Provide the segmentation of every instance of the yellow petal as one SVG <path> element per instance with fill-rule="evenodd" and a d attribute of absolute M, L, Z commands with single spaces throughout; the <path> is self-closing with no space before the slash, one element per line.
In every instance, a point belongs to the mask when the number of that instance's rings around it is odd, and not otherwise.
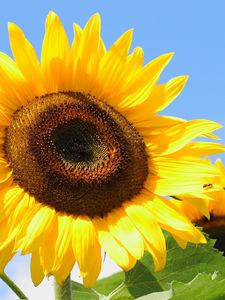
<path fill-rule="evenodd" d="M 1 159 L 0 157 L 0 183 L 4 182 L 10 178 L 12 174 L 12 172 L 9 168 L 7 162 L 6 163 L 5 159 Z"/>
<path fill-rule="evenodd" d="M 0 191 L 1 205 L 4 211 L 4 215 L 5 214 L 8 216 L 12 213 L 14 212 L 15 208 L 22 200 L 24 196 L 24 191 L 18 186 L 13 185 L 13 186 L 2 189 Z"/>
<path fill-rule="evenodd" d="M 16 238 L 15 246 L 15 250 L 18 251 L 23 249 L 23 245 L 25 239 L 26 242 L 27 238 L 26 235 L 27 229 L 29 225 L 36 213 L 40 210 L 41 206 L 41 204 L 34 203 L 31 207 L 29 204 L 30 197 L 29 194 L 25 193 L 23 197 L 23 201 L 19 203 L 11 216 L 11 222 L 14 224 L 18 224 L 19 221 L 20 223 L 20 230 Z"/>
<path fill-rule="evenodd" d="M 141 236 L 137 230 L 128 217 L 123 209 L 117 209 L 108 215 L 107 220 L 109 230 L 114 237 L 126 248 L 135 259 L 139 259 L 143 256 L 144 250 L 143 240 Z"/>
<path fill-rule="evenodd" d="M 179 210 L 182 214 L 188 218 L 191 222 L 195 223 L 200 220 L 201 220 L 203 216 L 197 208 L 197 207 L 193 205 L 189 202 L 184 200 L 184 201 L 177 200 L 173 199 L 171 199 L 171 201 Z"/>
<path fill-rule="evenodd" d="M 10 227 L 8 223 L 10 221 L 6 218 L 5 218 L 1 220 L 0 224 L 1 228 L 0 245 L 0 252 L 4 250 L 10 244 L 13 242 L 14 242 L 15 238 L 19 231 L 19 230 L 18 226 L 14 226 L 12 230 L 10 230 Z"/>
<path fill-rule="evenodd" d="M 74 253 L 72 247 L 72 245 L 71 242 L 67 249 L 67 254 L 62 257 L 61 258 L 61 264 L 56 268 L 54 265 L 52 272 L 56 280 L 59 284 L 63 284 L 63 283 L 72 271 L 75 261 Z"/>
<path fill-rule="evenodd" d="M 187 241 L 195 243 L 204 243 L 206 242 L 205 238 L 199 230 L 192 225 L 190 221 L 177 211 L 174 205 L 168 200 L 154 196 L 154 201 L 148 201 L 144 202 L 144 204 L 155 218 L 162 228 L 170 232 L 170 233 Z"/>
<path fill-rule="evenodd" d="M 41 264 L 40 260 L 40 256 L 39 251 L 34 251 L 36 252 L 32 253 L 31 260 L 30 271 L 31 269 L 31 277 L 33 282 L 35 286 L 37 286 L 41 283 L 44 278 L 44 273 Z"/>
<path fill-rule="evenodd" d="M 217 159 L 215 163 L 215 165 L 220 171 L 222 176 L 225 176 L 225 167 L 222 162 L 221 159 Z"/>
<path fill-rule="evenodd" d="M 0 109 L 2 112 L 3 113 L 8 115 L 10 120 L 11 120 L 11 117 L 15 111 L 21 107 L 21 106 L 20 102 L 12 95 L 7 94 L 7 92 L 2 91 L 0 87 Z M 14 99 L 12 98 L 14 97 Z M 12 100 L 13 99 L 13 102 Z"/>
<path fill-rule="evenodd" d="M 221 126 L 220 124 L 207 120 L 194 120 L 175 125 L 168 129 L 163 131 L 157 136 L 152 136 L 149 129 L 149 137 L 146 132 L 145 140 L 151 152 L 151 147 L 155 148 L 154 149 L 154 155 L 167 155 L 177 151 L 181 149 L 191 140 L 204 134 L 215 130 L 220 128 Z"/>
<path fill-rule="evenodd" d="M 140 47 L 135 47 L 131 55 L 129 55 L 127 61 L 127 65 L 129 65 L 131 69 L 132 67 L 132 72 L 134 72 L 140 70 L 139 68 L 143 65 L 144 61 L 144 52 L 142 48 Z"/>
<path fill-rule="evenodd" d="M 9 23 L 8 26 L 10 40 L 11 50 L 12 48 L 13 55 L 17 64 L 24 76 L 30 84 L 33 91 L 37 96 L 45 94 L 45 89 L 42 76 L 40 64 L 38 58 L 32 45 L 26 38 L 22 30 L 16 25 L 12 23 Z"/>
<path fill-rule="evenodd" d="M 0 107 L 0 126 L 8 126 L 10 123 L 10 119 L 6 112 L 5 111 L 7 110 L 2 107 Z"/>
<path fill-rule="evenodd" d="M 133 35 L 133 29 L 130 29 L 128 30 L 120 36 L 117 40 L 112 46 L 109 50 L 109 52 L 112 52 L 117 53 L 118 56 L 122 57 L 126 57 L 128 54 L 131 46 Z"/>
<path fill-rule="evenodd" d="M 73 89 L 85 92 L 92 91 L 93 79 L 95 84 L 95 82 L 97 75 L 100 56 L 99 47 L 100 49 L 100 36 L 101 22 L 99 14 L 94 14 L 87 23 L 83 31 L 78 31 L 78 41 L 74 43 L 73 47 L 74 47 L 73 51 L 77 51 L 74 57 L 75 73 L 75 78 L 74 82 Z M 78 30 L 77 26 L 74 30 Z"/>
<path fill-rule="evenodd" d="M 158 79 L 158 77 L 156 77 L 151 81 L 150 81 L 144 86 L 140 89 L 139 89 L 134 93 L 130 94 L 121 102 L 119 106 L 121 111 L 125 113 L 128 106 L 129 113 L 131 111 L 132 107 L 136 107 L 137 105 L 142 103 L 146 101 L 149 97 L 153 89 L 155 84 Z M 146 117 L 146 112 L 145 110 L 144 116 Z M 139 111 L 143 111 L 142 108 L 138 108 L 141 110 Z M 125 110 L 123 106 L 123 104 L 125 106 Z"/>
<path fill-rule="evenodd" d="M 99 65 L 99 70 L 97 78 L 97 84 L 96 88 L 92 92 L 98 97 L 103 98 L 111 104 L 114 105 L 119 101 L 115 97 L 115 91 L 117 94 L 122 84 L 122 76 L 124 68 L 126 61 L 126 57 L 130 47 L 132 39 L 132 30 L 129 30 L 122 35 L 105 54 L 102 58 Z"/>
<path fill-rule="evenodd" d="M 153 87 L 154 83 L 155 84 L 163 70 L 169 62 L 173 56 L 175 54 L 173 53 L 169 53 L 162 55 L 151 61 L 146 65 L 139 72 L 127 85 L 123 87 L 127 94 L 131 94 L 132 93 L 137 92 L 138 89 L 142 89 L 145 86 L 151 82 Z M 121 108 L 127 107 L 126 106 L 126 99 L 120 104 Z M 138 103 L 133 102 L 133 105 L 140 104 L 139 100 Z M 129 108 L 129 101 L 128 103 L 128 110 Z"/>
<path fill-rule="evenodd" d="M 135 263 L 136 263 L 136 259 L 128 253 L 126 249 L 117 241 L 109 231 L 109 229 L 107 223 L 104 219 L 96 219 L 96 217 L 93 221 L 95 225 L 98 235 L 98 240 L 102 247 L 111 258 L 114 262 L 124 270 L 127 271 L 134 267 Z"/>
<path fill-rule="evenodd" d="M 157 175 L 157 176 L 165 178 L 175 178 L 182 179 L 180 178 L 185 177 L 187 178 L 188 174 L 192 174 L 196 176 L 200 176 L 205 178 L 219 175 L 219 173 L 216 167 L 206 161 L 197 158 L 191 157 L 185 157 L 178 159 L 180 160 L 175 160 L 175 158 L 165 157 L 160 157 L 162 156 L 158 157 L 155 157 L 151 159 L 151 164 L 155 165 L 155 174 L 154 172 L 153 166 L 151 165 L 151 169 L 152 173 Z"/>
<path fill-rule="evenodd" d="M 15 104 L 18 108 L 22 105 L 27 105 L 28 101 L 34 99 L 35 95 L 30 88 L 28 83 L 25 79 L 21 72 L 18 68 L 16 64 L 10 57 L 5 54 L 1 52 L 0 53 L 0 90 L 2 90 L 6 96 L 9 102 L 11 102 Z"/>
<path fill-rule="evenodd" d="M 185 156 L 183 155 L 190 156 L 201 157 L 208 156 L 220 153 L 225 151 L 225 146 L 223 145 L 212 142 L 206 142 L 200 141 L 202 142 L 190 142 L 177 152 L 174 154 L 176 157 L 181 156 Z"/>
<path fill-rule="evenodd" d="M 79 47 L 83 31 L 81 27 L 78 24 L 74 23 L 73 26 L 74 34 L 74 38 L 72 44 L 71 50 L 73 59 L 74 60 L 74 64 L 75 66 L 78 59 L 78 55 Z"/>
<path fill-rule="evenodd" d="M 168 129 L 175 125 L 186 122 L 186 120 L 177 117 L 165 116 L 152 116 L 150 117 L 146 116 L 145 120 L 137 121 L 139 122 L 135 122 L 134 121 L 135 125 L 143 136 L 145 136 L 147 133 L 152 132 L 152 134 L 158 134 L 164 130 L 164 129 Z M 135 110 L 138 111 L 138 109 Z"/>
<path fill-rule="evenodd" d="M 54 268 L 59 268 L 56 266 L 60 265 L 64 256 L 67 256 L 68 248 L 71 247 L 72 237 L 72 233 L 73 221 L 71 217 L 67 216 L 58 216 L 58 234 L 55 246 L 56 252 L 56 259 Z"/>
<path fill-rule="evenodd" d="M 14 242 L 12 241 L 6 248 L 1 251 L 0 252 L 0 273 L 2 273 L 3 272 L 6 265 L 13 257 L 16 254 L 13 251 L 14 246 Z"/>
<path fill-rule="evenodd" d="M 90 18 L 85 27 L 80 38 L 80 40 L 79 49 L 77 54 L 83 63 L 87 65 L 91 53 L 94 52 L 98 51 L 99 46 L 101 23 L 101 19 L 99 14 L 95 14 Z M 89 47 L 86 47 L 88 43 Z"/>
<path fill-rule="evenodd" d="M 170 80 L 166 83 L 156 86 L 151 95 L 151 97 L 149 100 L 149 106 L 151 106 L 152 112 L 153 113 L 155 114 L 161 111 L 165 108 L 176 98 L 177 98 L 182 91 L 188 79 L 188 76 L 179 76 Z"/>
<path fill-rule="evenodd" d="M 193 182 L 190 186 L 190 183 L 183 180 L 182 178 L 181 180 L 173 178 L 169 179 L 169 178 L 160 178 L 153 176 L 151 182 L 147 183 L 146 184 L 146 188 L 150 191 L 155 193 L 155 194 L 164 196 L 169 195 L 176 195 L 188 193 L 200 193 L 205 192 L 203 186 L 205 184 L 206 180 L 202 178 L 194 178 Z"/>
<path fill-rule="evenodd" d="M 68 38 L 61 22 L 59 18 L 55 13 L 51 11 L 48 15 L 46 21 L 46 30 L 43 42 L 41 59 L 42 67 L 44 74 L 45 81 L 48 88 L 48 92 L 55 92 L 63 90 L 67 90 L 71 87 L 72 83 L 72 68 L 73 70 L 71 52 L 69 43 Z"/>
<path fill-rule="evenodd" d="M 192 157 L 184 157 L 180 159 L 165 157 L 153 157 L 150 161 L 149 168 L 152 175 L 147 179 L 145 183 L 145 187 L 150 191 L 156 194 L 161 195 L 176 195 L 188 193 L 200 193 L 204 192 L 204 184 L 208 181 L 207 178 L 212 178 L 219 175 L 216 168 L 205 161 Z M 192 179 L 191 185 L 189 181 L 191 177 Z"/>
<path fill-rule="evenodd" d="M 164 253 L 160 252 L 155 249 L 154 245 L 150 244 L 146 239 L 144 242 L 145 250 L 151 254 L 153 259 L 154 265 L 154 271 L 157 272 L 161 271 L 165 266 L 166 262 L 166 252 Z"/>
<path fill-rule="evenodd" d="M 58 216 L 58 230 L 57 239 L 55 245 L 55 260 L 54 265 L 52 269 L 52 273 L 55 277 L 58 283 L 62 284 L 66 279 L 69 275 L 74 265 L 75 261 L 75 255 L 72 246 L 72 240 L 73 224 L 74 220 L 72 217 L 68 216 Z"/>
<path fill-rule="evenodd" d="M 184 197 L 184 199 L 183 198 L 182 196 L 182 200 L 184 200 L 186 201 L 190 203 L 200 211 L 203 215 L 209 219 L 210 217 L 208 206 L 208 201 L 205 199 L 198 198 L 196 194 L 195 198 L 193 194 L 191 198 L 191 196 Z"/>
<path fill-rule="evenodd" d="M 79 266 L 81 275 L 83 278 L 85 286 L 89 287 L 95 284 L 101 268 L 101 251 L 99 243 L 97 239 L 96 231 L 94 226 L 92 222 L 89 218 L 83 217 L 79 217 L 74 221 L 73 232 L 73 240 L 72 240 L 74 252 L 76 257 L 76 260 Z"/>
<path fill-rule="evenodd" d="M 39 249 L 39 251 L 40 259 L 44 274 L 47 276 L 47 275 L 51 275 L 53 269 L 56 256 L 55 248 L 56 240 L 58 236 L 58 230 L 57 221 L 57 217 L 56 219 L 56 223 L 53 227 L 52 230 L 49 235 L 47 241 L 44 242 Z"/>
<path fill-rule="evenodd" d="M 125 210 L 127 214 L 130 219 L 145 238 L 148 242 L 150 244 L 159 252 L 163 255 L 166 256 L 166 248 L 165 239 L 160 227 L 156 221 L 152 218 L 152 216 L 146 208 L 140 205 L 133 203 L 125 205 Z"/>
<path fill-rule="evenodd" d="M 183 249 L 185 249 L 187 246 L 187 241 L 184 240 L 179 237 L 177 237 L 173 235 L 173 237 L 176 241 L 179 246 Z"/>
<path fill-rule="evenodd" d="M 40 246 L 44 239 L 47 239 L 50 232 L 51 232 L 52 226 L 54 226 L 55 216 L 55 212 L 53 209 L 46 207 L 41 207 L 38 212 L 34 215 L 27 228 L 26 234 L 23 241 L 22 250 L 22 254 L 26 254 L 29 252 L 34 251 Z"/>

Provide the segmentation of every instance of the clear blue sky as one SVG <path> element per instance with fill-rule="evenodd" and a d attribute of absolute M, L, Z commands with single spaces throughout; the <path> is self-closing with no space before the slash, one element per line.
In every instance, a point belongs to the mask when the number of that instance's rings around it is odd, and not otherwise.
<path fill-rule="evenodd" d="M 131 27 L 135 28 L 133 46 L 142 46 L 145 52 L 145 58 L 146 62 L 163 53 L 173 51 L 177 54 L 166 69 L 162 77 L 162 82 L 176 75 L 188 74 L 190 78 L 186 87 L 181 95 L 164 113 L 188 119 L 205 118 L 217 121 L 225 126 L 225 0 L 219 0 L 214 1 L 208 0 L 163 0 L 97 0 L 39 1 L 9 1 L 1 1 L 0 18 L 0 50 L 11 55 L 8 38 L 7 27 L 7 21 L 15 22 L 23 28 L 27 36 L 35 46 L 36 50 L 40 54 L 45 18 L 49 10 L 54 10 L 62 19 L 71 41 L 73 34 L 72 25 L 74 21 L 83 26 L 91 15 L 96 12 L 100 12 L 102 19 L 102 35 L 108 47 L 121 33 Z M 6 300 L 6 296 L 2 296 L 4 292 L 3 284 L 0 283 L 0 299 Z M 225 144 L 225 129 L 221 129 L 218 133 Z M 225 163 L 225 154 L 221 155 Z"/>

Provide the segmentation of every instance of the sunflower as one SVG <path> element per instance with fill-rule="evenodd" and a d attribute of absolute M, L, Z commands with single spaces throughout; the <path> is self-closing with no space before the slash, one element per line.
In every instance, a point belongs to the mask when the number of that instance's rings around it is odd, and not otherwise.
<path fill-rule="evenodd" d="M 162 270 L 166 261 L 166 246 L 162 228 L 170 232 L 182 247 L 186 242 L 204 243 L 206 238 L 164 196 L 192 192 L 201 194 L 205 180 L 218 175 L 218 169 L 199 158 L 199 151 L 224 151 L 223 147 L 215 143 L 189 141 L 197 137 L 215 137 L 211 132 L 221 127 L 217 123 L 206 120 L 196 120 L 188 121 L 173 117 L 157 115 L 179 95 L 187 80 L 187 76 L 176 77 L 166 83 L 157 85 L 160 74 L 172 57 L 173 53 L 164 54 L 145 65 L 143 51 L 139 46 L 129 54 L 132 38 L 132 30 L 125 32 L 107 51 L 100 35 L 100 15 L 94 14 L 83 29 L 74 23 L 74 39 L 71 46 L 58 16 L 51 11 L 47 17 L 40 63 L 31 44 L 17 25 L 9 23 L 9 37 L 14 60 L 0 52 L 0 193 L 1 197 L 0 222 L 1 226 L 0 247 L 0 265 L 1 271 L 18 250 L 23 254 L 31 253 L 31 274 L 34 284 L 38 285 L 45 276 L 53 275 L 59 283 L 65 282 L 76 261 L 85 286 L 93 286 L 101 269 L 101 252 L 105 251 L 121 268 L 129 271 L 142 256 L 145 250 L 151 253 L 156 271 Z"/>
<path fill-rule="evenodd" d="M 215 247 L 224 252 L 225 254 L 225 168 L 221 160 L 219 158 L 215 164 L 216 167 L 221 176 L 217 177 L 204 185 L 206 189 L 205 193 L 203 193 L 201 199 L 199 199 L 197 207 L 193 205 L 196 201 L 197 195 L 183 195 L 179 197 L 184 201 L 171 200 L 180 209 L 181 213 L 185 215 L 195 224 L 203 228 L 204 231 L 209 234 L 210 238 L 216 239 Z M 215 191 L 211 191 L 207 192 L 207 188 L 214 185 L 218 185 L 222 188 Z"/>

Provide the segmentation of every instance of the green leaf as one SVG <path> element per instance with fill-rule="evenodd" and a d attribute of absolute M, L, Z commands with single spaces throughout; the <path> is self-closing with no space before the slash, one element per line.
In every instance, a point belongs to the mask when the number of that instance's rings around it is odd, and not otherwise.
<path fill-rule="evenodd" d="M 101 295 L 93 289 L 85 288 L 83 285 L 73 281 L 71 282 L 72 288 L 72 299 L 77 300 L 82 300 L 86 299 L 91 300 L 96 300 L 102 299 L 106 298 L 102 295 Z"/>
<path fill-rule="evenodd" d="M 225 299 L 225 279 L 221 279 L 221 276 L 215 273 L 213 275 L 201 273 L 196 276 L 193 280 L 187 283 L 184 283 L 176 281 L 172 282 L 170 290 L 165 292 L 161 292 L 153 293 L 137 298 L 137 300 L 183 300 L 197 300 L 201 299 L 208 300 L 220 300 Z"/>
<path fill-rule="evenodd" d="M 108 277 L 97 281 L 96 285 L 94 289 L 85 288 L 83 285 L 76 282 L 72 281 L 72 299 L 79 300 L 89 299 L 92 300 L 97 300 L 102 299 L 100 300 L 106 299 L 105 295 L 107 295 L 112 291 L 118 287 L 124 280 L 125 276 L 124 272 L 119 272 Z"/>
<path fill-rule="evenodd" d="M 176 281 L 172 283 L 172 287 L 171 287 L 173 294 L 173 298 L 172 296 L 171 300 L 181 300 L 185 299 L 190 300 L 188 299 L 195 300 L 203 299 L 206 300 L 219 300 L 225 299 L 225 279 L 221 279 L 221 276 L 206 274 L 199 274 L 190 282 L 185 284 Z"/>
<path fill-rule="evenodd" d="M 215 241 L 209 239 L 207 244 L 198 246 L 191 244 L 184 250 L 179 247 L 171 236 L 167 235 L 167 247 L 168 257 L 166 266 L 163 271 L 156 273 L 153 270 L 153 265 L 151 256 L 146 253 L 140 262 L 139 261 L 133 269 L 125 274 L 125 280 L 119 289 L 113 291 L 110 295 L 110 299 L 135 299 L 141 296 L 147 295 L 154 292 L 168 291 L 170 287 L 170 283 L 175 280 L 185 283 L 189 282 L 200 273 L 214 273 L 215 271 L 219 271 L 221 275 L 225 277 L 225 259 L 219 251 L 213 248 Z"/>
<path fill-rule="evenodd" d="M 118 272 L 108 277 L 97 281 L 95 288 L 98 292 L 102 294 L 107 295 L 115 289 L 123 282 L 124 282 L 125 278 L 125 273 L 123 272 Z"/>
<path fill-rule="evenodd" d="M 137 298 L 137 300 L 167 300 L 171 299 L 171 298 L 173 294 L 172 290 L 170 289 L 169 291 L 159 292 L 152 293 L 141 297 Z M 184 300 L 183 298 L 182 300 Z"/>

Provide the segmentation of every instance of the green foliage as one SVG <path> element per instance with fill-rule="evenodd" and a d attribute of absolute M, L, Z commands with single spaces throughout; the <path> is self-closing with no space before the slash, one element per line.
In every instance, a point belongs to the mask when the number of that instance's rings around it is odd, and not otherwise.
<path fill-rule="evenodd" d="M 168 299 L 175 300 L 197 300 L 201 299 L 208 300 L 225 300 L 225 279 L 222 279 L 214 273 L 213 275 L 201 273 L 196 276 L 191 282 L 185 283 L 176 281 L 172 281 L 170 290 L 164 292 L 160 292 L 152 293 L 136 299 L 139 300 L 170 300 Z"/>
<path fill-rule="evenodd" d="M 99 298 L 99 294 L 92 289 L 87 289 L 86 287 L 85 289 L 83 285 L 76 282 L 72 281 L 72 299 L 82 300 L 86 299 L 91 300 L 98 300 Z"/>
<path fill-rule="evenodd" d="M 97 281 L 95 288 L 99 293 L 106 295 L 110 294 L 111 292 L 117 288 L 120 284 L 124 282 L 125 278 L 125 273 L 123 272 L 119 272 L 115 274 L 103 279 Z"/>
<path fill-rule="evenodd" d="M 190 300 L 201 299 L 214 300 L 225 299 L 225 285 L 224 281 L 225 275 L 225 259 L 220 252 L 213 248 L 215 240 L 209 240 L 207 244 L 198 246 L 190 245 L 184 250 L 178 246 L 171 236 L 167 235 L 167 250 L 168 255 L 167 264 L 163 271 L 156 273 L 153 270 L 153 265 L 151 256 L 146 252 L 144 256 L 136 265 L 133 269 L 126 273 L 121 272 L 104 279 L 98 281 L 94 289 L 86 289 L 79 285 L 79 290 L 73 284 L 73 290 L 76 295 L 75 299 L 91 299 L 126 300 L 130 299 L 153 300 L 181 299 Z M 207 285 L 207 289 L 203 286 L 203 282 Z M 213 278 L 210 274 L 214 274 Z M 205 294 L 202 293 L 205 289 Z"/>
<path fill-rule="evenodd" d="M 220 300 L 225 299 L 225 279 L 221 279 L 220 276 L 207 274 L 199 274 L 190 282 L 185 284 L 176 281 L 172 283 L 172 289 L 173 295 L 172 300 L 184 300 L 182 299 L 191 300 L 197 300 L 201 299 L 208 300 Z"/>

